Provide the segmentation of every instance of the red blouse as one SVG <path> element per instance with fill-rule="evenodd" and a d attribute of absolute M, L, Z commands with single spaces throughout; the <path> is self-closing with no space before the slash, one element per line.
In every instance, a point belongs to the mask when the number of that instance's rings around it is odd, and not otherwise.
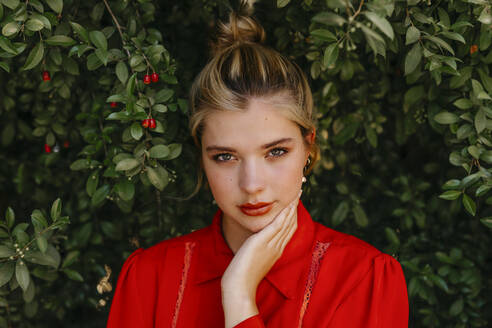
<path fill-rule="evenodd" d="M 392 257 L 357 238 L 331 229 L 313 221 L 303 204 L 299 201 L 298 212 L 298 228 L 279 259 L 258 286 L 256 302 L 260 313 L 239 323 L 235 328 L 251 328 L 255 327 L 284 328 L 316 327 L 329 328 L 349 327 L 380 328 L 397 328 L 408 327 L 408 300 L 405 280 L 400 264 Z M 221 234 L 221 223 L 222 211 L 218 210 L 211 225 L 186 235 L 167 240 L 147 249 L 137 249 L 125 262 L 119 276 L 107 324 L 108 328 L 143 327 L 184 327 L 217 328 L 224 327 L 224 316 L 221 299 L 220 278 L 234 256 Z"/>

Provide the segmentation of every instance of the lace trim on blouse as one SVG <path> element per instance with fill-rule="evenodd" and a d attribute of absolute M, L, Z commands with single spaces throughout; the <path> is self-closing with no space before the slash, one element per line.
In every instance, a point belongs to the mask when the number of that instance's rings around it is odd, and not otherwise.
<path fill-rule="evenodd" d="M 324 243 L 317 241 L 313 252 L 311 264 L 305 288 L 304 294 L 303 301 L 300 311 L 298 324 L 298 328 L 301 328 L 302 326 L 303 319 L 307 309 L 311 296 L 315 282 L 316 282 L 322 260 L 326 251 L 330 245 L 330 242 Z"/>
<path fill-rule="evenodd" d="M 180 309 L 182 303 L 184 292 L 186 285 L 189 271 L 191 263 L 191 260 L 195 244 L 194 242 L 185 242 L 185 249 L 184 264 L 181 277 L 175 309 L 172 322 L 172 328 L 175 328 L 177 325 Z"/>

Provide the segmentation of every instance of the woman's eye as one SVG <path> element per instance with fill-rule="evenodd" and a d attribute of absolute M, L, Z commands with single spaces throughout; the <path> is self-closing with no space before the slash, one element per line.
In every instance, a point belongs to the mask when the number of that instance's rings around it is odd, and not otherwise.
<path fill-rule="evenodd" d="M 228 161 L 232 159 L 232 155 L 227 153 L 222 153 L 224 154 L 218 154 L 213 157 L 214 160 L 218 162 L 224 162 Z"/>
<path fill-rule="evenodd" d="M 270 151 L 270 154 L 275 157 L 279 157 L 287 153 L 287 150 L 282 148 L 275 148 Z"/>

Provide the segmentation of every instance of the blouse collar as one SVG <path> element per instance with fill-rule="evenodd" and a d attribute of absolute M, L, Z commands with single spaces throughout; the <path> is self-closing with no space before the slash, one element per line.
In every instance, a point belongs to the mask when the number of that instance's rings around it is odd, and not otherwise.
<path fill-rule="evenodd" d="M 308 266 L 315 237 L 315 225 L 301 201 L 300 200 L 297 208 L 298 226 L 296 231 L 285 248 L 283 253 L 265 277 L 274 286 L 287 298 L 292 299 L 299 294 L 304 286 L 301 282 L 301 277 Z M 194 281 L 199 284 L 221 277 L 232 259 L 234 255 L 232 251 L 227 244 L 221 232 L 221 227 L 222 211 L 219 209 L 214 216 L 212 223 L 209 227 L 204 239 L 200 246 L 199 257 L 199 270 L 197 270 Z"/>

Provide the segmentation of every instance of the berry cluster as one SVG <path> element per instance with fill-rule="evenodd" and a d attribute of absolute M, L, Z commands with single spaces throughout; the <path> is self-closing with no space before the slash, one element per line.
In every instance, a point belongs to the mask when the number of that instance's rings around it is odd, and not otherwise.
<path fill-rule="evenodd" d="M 151 119 L 144 119 L 141 124 L 142 126 L 142 127 L 146 128 L 155 129 L 156 127 L 156 120 L 153 118 L 149 118 Z"/>
<path fill-rule="evenodd" d="M 159 78 L 159 75 L 155 72 L 150 75 L 148 74 L 144 75 L 144 76 L 143 80 L 144 84 L 150 84 L 152 82 L 158 82 Z"/>

